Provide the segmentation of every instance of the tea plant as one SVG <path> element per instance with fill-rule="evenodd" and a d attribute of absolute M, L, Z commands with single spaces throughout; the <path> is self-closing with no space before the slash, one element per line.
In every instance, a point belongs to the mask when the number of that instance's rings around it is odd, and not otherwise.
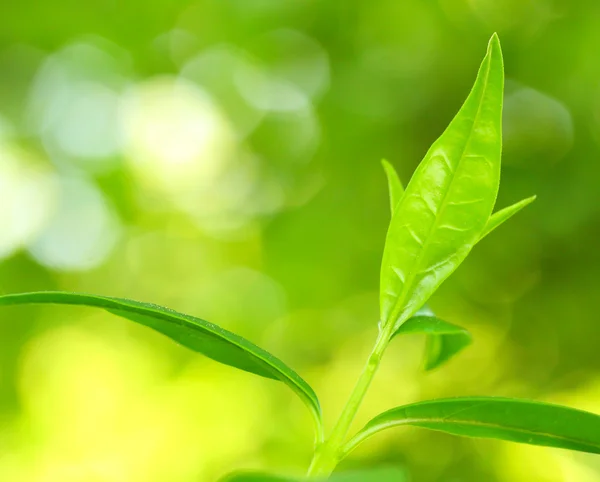
<path fill-rule="evenodd" d="M 571 408 L 525 400 L 489 397 L 471 397 L 431 400 L 393 408 L 375 417 L 359 432 L 348 438 L 349 429 L 390 342 L 398 334 L 427 333 L 426 369 L 438 367 L 470 343 L 470 335 L 465 329 L 436 318 L 425 304 L 440 285 L 463 261 L 477 242 L 532 201 L 532 197 L 492 214 L 499 186 L 501 149 L 501 123 L 503 88 L 503 62 L 499 40 L 495 34 L 490 41 L 474 85 L 463 106 L 439 139 L 435 141 L 418 167 L 405 191 L 391 164 L 383 161 L 389 184 L 392 214 L 383 254 L 380 281 L 380 310 L 379 333 L 373 349 L 350 397 L 331 433 L 326 437 L 323 429 L 321 409 L 315 392 L 299 375 L 276 357 L 241 337 L 204 320 L 151 304 L 110 297 L 62 292 L 40 292 L 0 296 L 0 305 L 38 303 L 93 306 L 154 329 L 189 348 L 227 365 L 285 383 L 303 400 L 312 415 L 316 434 L 314 456 L 306 477 L 324 481 L 330 476 L 339 462 L 360 444 L 381 431 L 397 426 L 410 425 L 468 437 L 482 437 L 600 454 L 600 416 Z M 403 472 L 393 468 L 378 468 L 349 474 L 334 474 L 329 480 L 341 482 L 403 481 Z M 298 480 L 259 473 L 236 473 L 225 478 L 231 482 Z"/>

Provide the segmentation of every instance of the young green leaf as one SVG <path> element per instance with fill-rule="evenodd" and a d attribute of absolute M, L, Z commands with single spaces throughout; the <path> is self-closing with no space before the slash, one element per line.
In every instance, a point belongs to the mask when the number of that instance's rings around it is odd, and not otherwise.
<path fill-rule="evenodd" d="M 491 214 L 498 190 L 500 171 L 502 100 L 503 90 L 503 61 L 498 37 L 494 35 L 491 39 L 472 91 L 456 116 L 440 138 L 436 140 L 415 172 L 393 215 L 388 232 L 382 260 L 380 305 L 382 325 L 392 328 L 400 326 L 418 310 L 438 287 L 460 264 L 480 237 Z"/>
<path fill-rule="evenodd" d="M 431 370 L 440 366 L 466 347 L 471 344 L 472 338 L 469 332 L 463 328 L 440 319 L 434 316 L 432 311 L 427 308 L 423 308 L 408 320 L 397 329 L 392 336 L 404 334 L 427 334 L 427 340 L 425 358 L 425 370 Z"/>
<path fill-rule="evenodd" d="M 528 444 L 546 446 L 600 454 L 600 416 L 592 413 L 552 404 L 515 399 L 488 397 L 473 397 L 432 400 L 394 408 L 379 415 L 370 421 L 343 449 L 344 456 L 369 437 L 385 429 L 403 425 L 409 425 L 431 429 L 461 436 L 498 439 Z"/>
<path fill-rule="evenodd" d="M 382 467 L 343 473 L 336 473 L 328 478 L 313 478 L 309 479 L 303 478 L 291 478 L 257 472 L 240 472 L 229 475 L 222 479 L 221 482 L 299 482 L 309 480 L 313 482 L 400 482 L 408 480 L 405 471 L 394 467 Z"/>
<path fill-rule="evenodd" d="M 388 181 L 389 196 L 390 204 L 390 210 L 393 216 L 396 206 L 398 205 L 404 194 L 404 188 L 400 179 L 395 169 L 386 159 L 381 161 Z"/>
<path fill-rule="evenodd" d="M 431 335 L 427 337 L 425 352 L 425 370 L 429 371 L 437 368 L 449 360 L 472 343 L 472 337 L 467 331 L 455 325 L 458 330 L 454 333 L 450 333 L 439 335 Z"/>
<path fill-rule="evenodd" d="M 495 213 L 490 217 L 480 238 L 481 239 L 486 236 L 495 229 L 513 216 L 526 206 L 532 203 L 536 199 L 535 195 L 528 198 L 522 200 Z"/>
<path fill-rule="evenodd" d="M 534 195 L 505 208 L 497 212 L 492 214 L 488 220 L 484 230 L 479 239 L 482 239 L 525 207 L 533 202 L 538 197 Z M 386 160 L 382 160 L 382 164 L 388 181 L 389 197 L 392 216 L 404 193 L 404 188 L 396 171 L 392 165 Z"/>
<path fill-rule="evenodd" d="M 323 434 L 320 405 L 315 392 L 300 376 L 276 357 L 243 338 L 207 321 L 152 304 L 117 298 L 65 292 L 36 292 L 0 296 L 0 306 L 28 304 L 45 304 L 78 305 L 103 309 L 111 313 L 149 327 L 188 348 L 221 363 L 268 378 L 278 380 L 289 386 L 304 402 L 309 408 L 316 424 L 317 438 L 320 442 Z"/>
<path fill-rule="evenodd" d="M 392 338 L 398 334 L 415 333 L 427 333 L 424 370 L 433 370 L 447 361 L 472 342 L 471 336 L 465 329 L 436 318 L 429 308 L 423 307 L 415 315 L 403 324 L 392 334 Z M 385 160 L 381 160 L 388 180 L 389 194 L 392 215 L 404 193 L 404 189 L 397 173 L 391 164 Z"/>

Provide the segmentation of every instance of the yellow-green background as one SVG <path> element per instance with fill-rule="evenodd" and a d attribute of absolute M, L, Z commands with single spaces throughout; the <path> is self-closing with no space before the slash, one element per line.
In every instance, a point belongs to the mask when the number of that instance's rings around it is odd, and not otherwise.
<path fill-rule="evenodd" d="M 440 134 L 467 95 L 491 32 L 499 31 L 506 63 L 505 136 L 500 207 L 535 193 L 539 200 L 482 242 L 430 302 L 439 315 L 472 331 L 476 343 L 446 366 L 431 374 L 421 373 L 422 338 L 395 339 L 357 421 L 357 427 L 379 411 L 399 404 L 441 396 L 488 395 L 528 397 L 600 412 L 600 28 L 600 4 L 591 0 L 378 0 L 370 2 L 295 0 L 4 1 L 0 5 L 0 293 L 57 288 L 147 300 L 195 314 L 241 334 L 281 357 L 309 381 L 320 396 L 329 428 L 348 394 L 376 334 L 378 270 L 389 211 L 381 158 L 389 158 L 406 181 L 432 141 Z M 271 468 L 279 472 L 303 473 L 310 458 L 312 435 L 308 412 L 285 386 L 221 366 L 129 322 L 88 309 L 4 308 L 0 315 L 0 480 L 15 482 L 211 482 L 234 468 Z M 465 439 L 414 429 L 400 429 L 377 437 L 357 450 L 343 466 L 394 462 L 409 469 L 414 482 L 592 482 L 600 480 L 600 458 L 548 449 Z"/>

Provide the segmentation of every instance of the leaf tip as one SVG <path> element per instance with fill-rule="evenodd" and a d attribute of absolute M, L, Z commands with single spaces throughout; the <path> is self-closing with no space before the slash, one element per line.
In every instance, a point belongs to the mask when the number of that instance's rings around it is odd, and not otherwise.
<path fill-rule="evenodd" d="M 491 37 L 488 44 L 488 50 L 490 50 L 496 48 L 500 49 L 501 47 L 499 37 L 497 33 L 498 32 L 494 32 Z"/>
<path fill-rule="evenodd" d="M 521 209 L 527 206 L 532 203 L 537 199 L 537 195 L 533 195 L 529 197 L 528 197 L 517 203 L 520 207 Z"/>
<path fill-rule="evenodd" d="M 489 41 L 486 56 L 487 57 L 496 59 L 495 62 L 500 62 L 498 63 L 503 64 L 503 58 L 501 46 L 499 38 L 496 32 L 494 32 Z"/>

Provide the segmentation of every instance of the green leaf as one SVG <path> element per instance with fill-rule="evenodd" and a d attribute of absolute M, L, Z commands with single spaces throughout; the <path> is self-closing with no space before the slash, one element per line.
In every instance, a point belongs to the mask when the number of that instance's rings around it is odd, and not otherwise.
<path fill-rule="evenodd" d="M 303 479 L 285 477 L 261 472 L 235 472 L 237 473 L 230 474 L 222 478 L 221 478 L 219 482 L 298 482 Z"/>
<path fill-rule="evenodd" d="M 495 213 L 490 217 L 480 238 L 481 239 L 486 236 L 495 229 L 513 216 L 526 206 L 532 203 L 536 199 L 535 195 L 516 203 L 501 210 Z"/>
<path fill-rule="evenodd" d="M 491 215 L 479 240 L 482 239 L 525 207 L 535 201 L 537 196 L 533 195 L 501 210 Z M 382 160 L 382 164 L 387 177 L 391 211 L 392 215 L 404 194 L 404 188 L 397 173 L 392 165 L 386 160 Z"/>
<path fill-rule="evenodd" d="M 0 305 L 43 304 L 78 305 L 104 309 L 108 312 L 154 329 L 186 347 L 221 363 L 268 378 L 278 380 L 289 386 L 304 402 L 309 408 L 316 424 L 318 441 L 322 440 L 322 426 L 320 405 L 315 392 L 300 376 L 276 357 L 243 338 L 207 321 L 152 304 L 117 298 L 64 292 L 36 292 L 0 296 Z"/>
<path fill-rule="evenodd" d="M 498 37 L 494 35 L 491 39 L 472 91 L 456 116 L 439 139 L 434 142 L 415 172 L 393 215 L 388 232 L 382 261 L 380 305 L 382 323 L 390 332 L 411 317 L 466 257 L 483 232 L 494 205 L 499 185 L 500 169 L 503 80 L 503 61 Z"/>
<path fill-rule="evenodd" d="M 229 475 L 222 479 L 221 482 L 299 482 L 309 480 L 315 482 L 323 482 L 327 481 L 332 482 L 402 482 L 408 480 L 405 471 L 395 467 L 382 467 L 343 473 L 335 473 L 328 478 L 313 478 L 309 479 L 303 478 L 290 478 L 258 472 L 241 472 Z"/>
<path fill-rule="evenodd" d="M 388 181 L 389 196 L 390 202 L 390 212 L 393 214 L 397 205 L 398 205 L 404 194 L 404 188 L 400 179 L 395 169 L 386 159 L 381 161 Z"/>
<path fill-rule="evenodd" d="M 472 342 L 471 336 L 465 329 L 438 319 L 428 307 L 423 307 L 417 313 L 398 328 L 392 335 L 390 339 L 399 334 L 415 333 L 419 334 L 423 333 L 427 334 L 424 366 L 426 370 L 432 370 L 440 366 Z M 385 160 L 381 160 L 387 176 L 391 209 L 392 215 L 404 193 L 404 189 L 397 173 L 391 164 Z"/>
<path fill-rule="evenodd" d="M 431 429 L 461 436 L 497 439 L 528 444 L 546 446 L 600 454 L 600 416 L 592 413 L 552 404 L 515 399 L 488 397 L 442 399 L 422 402 L 391 409 L 381 414 L 370 421 L 342 450 L 345 455 L 369 437 L 385 429 L 403 425 L 409 425 Z"/>
<path fill-rule="evenodd" d="M 392 336 L 404 334 L 427 334 L 427 341 L 425 357 L 425 370 L 431 370 L 438 367 L 447 361 L 463 349 L 472 343 L 472 338 L 469 332 L 463 328 L 435 317 L 429 308 L 423 308 L 398 328 Z"/>
<path fill-rule="evenodd" d="M 405 471 L 395 467 L 383 467 L 379 468 L 368 469 L 344 473 L 335 473 L 327 480 L 331 482 L 403 482 L 409 480 Z"/>

